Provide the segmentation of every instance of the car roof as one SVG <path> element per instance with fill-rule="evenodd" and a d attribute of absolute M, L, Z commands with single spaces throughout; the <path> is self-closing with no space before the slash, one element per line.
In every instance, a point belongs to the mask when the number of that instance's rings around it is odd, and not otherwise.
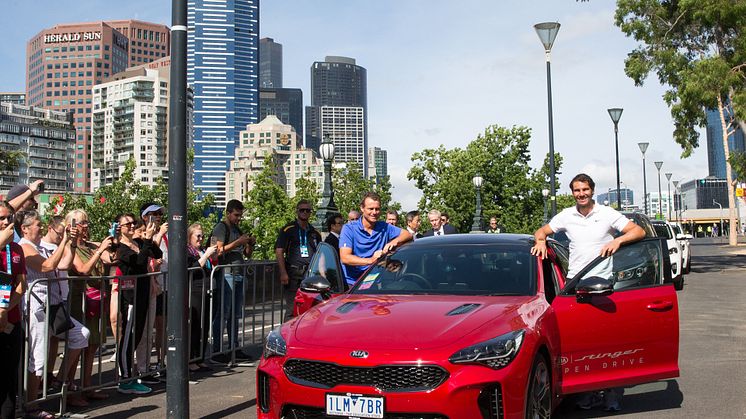
<path fill-rule="evenodd" d="M 502 244 L 521 246 L 533 246 L 534 242 L 534 238 L 532 235 L 503 233 L 497 234 L 480 233 L 472 234 L 467 233 L 463 234 L 454 234 L 435 237 L 426 237 L 418 239 L 408 245 L 410 246 L 425 247 L 440 247 L 444 245 L 450 246 L 457 245 Z"/>
<path fill-rule="evenodd" d="M 657 237 L 657 234 L 654 229 L 652 225 L 652 220 L 646 215 L 642 213 L 636 212 L 622 212 L 627 218 L 632 220 L 646 231 L 646 235 L 649 237 Z"/>

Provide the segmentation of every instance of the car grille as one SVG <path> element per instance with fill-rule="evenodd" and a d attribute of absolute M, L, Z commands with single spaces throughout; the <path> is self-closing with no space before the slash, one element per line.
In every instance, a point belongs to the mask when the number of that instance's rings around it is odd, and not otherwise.
<path fill-rule="evenodd" d="M 343 384 L 352 385 L 371 386 L 383 391 L 394 392 L 410 392 L 431 390 L 443 383 L 448 378 L 448 371 L 438 366 L 394 366 L 354 367 L 322 362 L 292 359 L 285 363 L 284 370 L 289 379 L 294 383 L 307 386 L 328 389 Z"/>
<path fill-rule="evenodd" d="M 481 391 L 477 402 L 484 419 L 502 419 L 504 416 L 504 412 L 502 392 L 500 384 L 495 384 L 485 388 Z"/>
<path fill-rule="evenodd" d="M 283 408 L 282 417 L 297 419 L 339 419 L 339 416 L 327 416 L 324 409 L 313 408 L 304 406 L 292 405 L 288 405 Z M 404 414 L 388 413 L 384 415 L 384 419 L 448 419 L 448 417 L 443 415 L 423 413 L 408 413 Z"/>
<path fill-rule="evenodd" d="M 269 412 L 270 388 L 269 377 L 265 372 L 259 371 L 257 375 L 258 386 L 257 398 L 257 402 L 261 410 L 265 413 Z"/>

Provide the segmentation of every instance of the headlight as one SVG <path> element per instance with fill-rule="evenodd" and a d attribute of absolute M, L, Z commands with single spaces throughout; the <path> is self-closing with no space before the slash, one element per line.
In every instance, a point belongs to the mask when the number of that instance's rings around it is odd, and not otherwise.
<path fill-rule="evenodd" d="M 500 369 L 508 365 L 515 357 L 519 351 L 524 337 L 524 330 L 516 330 L 478 344 L 463 349 L 453 354 L 448 360 L 453 363 L 480 363 L 494 369 Z"/>
<path fill-rule="evenodd" d="M 264 347 L 263 353 L 263 357 L 266 359 L 273 356 L 285 356 L 287 351 L 286 345 L 285 341 L 281 335 L 279 326 L 278 328 L 274 329 L 268 334 Z"/>

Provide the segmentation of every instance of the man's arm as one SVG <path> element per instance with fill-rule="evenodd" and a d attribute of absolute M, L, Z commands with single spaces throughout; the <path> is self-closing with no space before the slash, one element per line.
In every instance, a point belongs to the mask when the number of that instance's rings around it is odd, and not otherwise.
<path fill-rule="evenodd" d="M 280 275 L 281 284 L 285 285 L 289 283 L 289 275 L 288 275 L 284 257 L 285 252 L 285 248 L 275 248 L 275 254 L 277 262 Z"/>
<path fill-rule="evenodd" d="M 393 250 L 398 246 L 412 240 L 412 236 L 407 229 L 401 229 L 400 234 L 395 238 L 386 244 L 382 249 L 384 254 L 389 252 L 389 251 Z"/>
<path fill-rule="evenodd" d="M 630 220 L 622 230 L 622 235 L 607 243 L 601 250 L 601 256 L 609 256 L 614 254 L 622 244 L 639 241 L 645 237 L 645 231 L 637 224 Z"/>
<path fill-rule="evenodd" d="M 381 252 L 380 250 L 375 253 L 372 257 L 368 258 L 364 258 L 356 256 L 352 253 L 352 249 L 348 247 L 340 247 L 340 259 L 341 263 L 346 265 L 353 266 L 367 266 L 372 264 L 380 256 Z"/>
<path fill-rule="evenodd" d="M 548 235 L 555 233 L 549 225 L 550 224 L 546 224 L 541 227 L 535 231 L 534 236 L 535 240 L 535 244 L 530 251 L 532 255 L 541 257 L 541 259 L 545 259 L 547 255 L 546 240 Z"/>

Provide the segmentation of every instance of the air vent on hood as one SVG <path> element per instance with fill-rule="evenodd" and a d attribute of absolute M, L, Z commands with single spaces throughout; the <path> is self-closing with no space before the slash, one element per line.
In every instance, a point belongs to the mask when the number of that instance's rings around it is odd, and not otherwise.
<path fill-rule="evenodd" d="M 451 316 L 463 314 L 467 313 L 475 309 L 481 305 L 479 304 L 474 303 L 470 303 L 468 304 L 464 304 L 460 306 L 455 308 L 446 314 L 447 316 Z"/>
<path fill-rule="evenodd" d="M 348 302 L 344 304 L 337 308 L 336 312 L 343 314 L 345 314 L 349 312 L 360 303 L 354 301 L 352 302 Z"/>

